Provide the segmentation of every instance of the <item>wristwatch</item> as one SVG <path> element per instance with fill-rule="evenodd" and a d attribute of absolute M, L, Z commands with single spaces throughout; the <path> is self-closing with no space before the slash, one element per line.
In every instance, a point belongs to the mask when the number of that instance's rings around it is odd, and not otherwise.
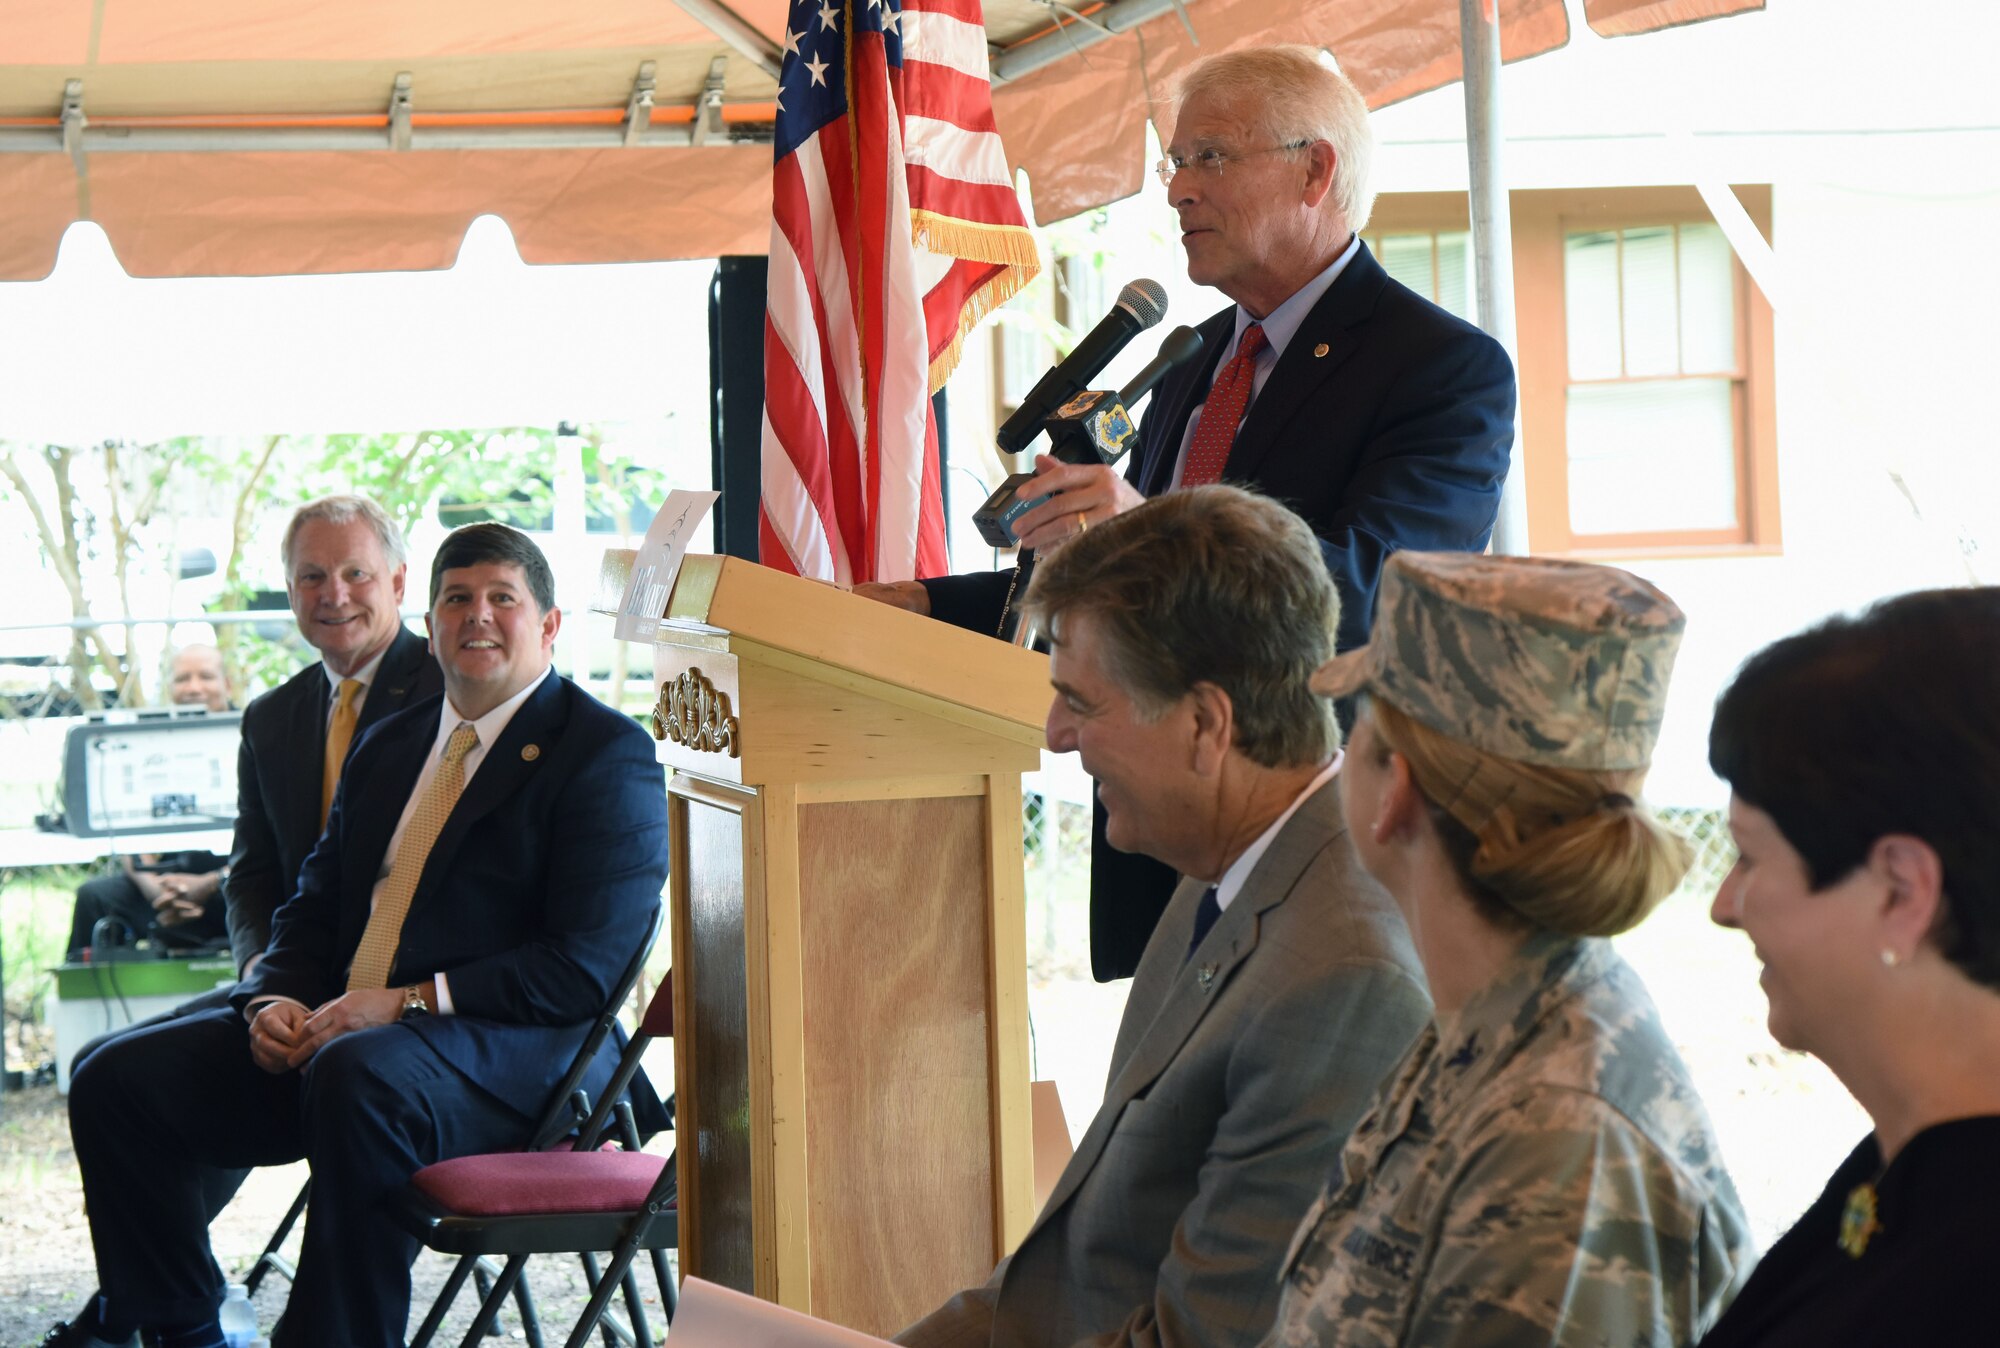
<path fill-rule="evenodd" d="M 412 984 L 403 989 L 403 998 L 399 1019 L 406 1020 L 416 1016 L 429 1014 L 431 1009 L 424 997 L 421 986 Z"/>

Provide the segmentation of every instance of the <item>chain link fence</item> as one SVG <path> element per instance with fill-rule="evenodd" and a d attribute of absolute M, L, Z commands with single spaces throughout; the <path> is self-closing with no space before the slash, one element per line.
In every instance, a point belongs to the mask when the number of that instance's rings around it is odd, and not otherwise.
<path fill-rule="evenodd" d="M 1087 973 L 1090 806 L 1029 793 L 1022 798 L 1030 975 L 1040 981 Z M 1722 810 L 1676 807 L 1659 809 L 1660 817 L 1694 844 L 1695 858 L 1675 897 L 1696 896 L 1704 903 L 1711 899 L 1737 857 Z"/>
<path fill-rule="evenodd" d="M 1677 893 L 1681 895 L 1696 894 L 1705 901 L 1712 899 L 1737 858 L 1737 852 L 1729 833 L 1725 811 L 1717 809 L 1669 807 L 1656 811 L 1663 821 L 1687 838 L 1694 846 L 1695 858 Z"/>

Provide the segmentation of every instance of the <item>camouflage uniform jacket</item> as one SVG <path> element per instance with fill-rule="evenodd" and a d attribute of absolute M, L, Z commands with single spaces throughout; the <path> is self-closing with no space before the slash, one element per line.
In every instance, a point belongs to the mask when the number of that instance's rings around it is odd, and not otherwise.
<path fill-rule="evenodd" d="M 1532 939 L 1502 978 L 1476 996 L 1451 1023 L 1426 1030 L 1345 1146 L 1341 1172 L 1305 1218 L 1288 1256 L 1278 1320 L 1266 1346 L 1340 1345 L 1344 1348 L 1630 1347 L 1686 1345 L 1706 1332 L 1740 1285 L 1754 1257 L 1747 1225 L 1701 1104 L 1639 978 L 1604 941 L 1543 934 Z"/>

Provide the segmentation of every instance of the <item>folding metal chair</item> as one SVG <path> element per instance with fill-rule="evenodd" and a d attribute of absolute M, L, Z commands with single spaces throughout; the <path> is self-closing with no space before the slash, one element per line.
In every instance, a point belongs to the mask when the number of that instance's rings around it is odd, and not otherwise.
<path fill-rule="evenodd" d="M 253 1299 L 267 1272 L 277 1272 L 289 1282 L 295 1278 L 296 1270 L 292 1261 L 281 1250 L 308 1203 L 312 1181 L 308 1177 L 265 1246 L 242 1280 Z"/>
<path fill-rule="evenodd" d="M 580 1348 L 603 1321 L 610 1302 L 622 1287 L 626 1297 L 632 1338 L 639 1348 L 652 1348 L 653 1341 L 632 1269 L 639 1251 L 649 1252 L 666 1319 L 671 1323 L 677 1297 L 664 1252 L 677 1246 L 678 1220 L 675 1159 L 640 1152 L 628 1107 L 619 1118 L 619 1101 L 651 1041 L 672 1035 L 671 975 L 656 990 L 603 1095 L 568 1148 L 470 1156 L 444 1161 L 419 1171 L 402 1194 L 401 1220 L 427 1247 L 462 1257 L 433 1310 L 411 1344 L 421 1348 L 435 1332 L 442 1309 L 462 1286 L 472 1258 L 503 1255 L 508 1261 L 462 1343 L 475 1345 L 519 1280 L 525 1260 L 533 1254 L 569 1253 L 584 1256 L 593 1296 L 567 1340 L 568 1348 Z M 611 1253 L 601 1273 L 594 1268 L 596 1251 Z M 540 1341 L 539 1326 L 523 1325 L 530 1342 Z"/>
<path fill-rule="evenodd" d="M 526 1142 L 527 1150 L 536 1151 L 560 1145 L 590 1116 L 590 1105 L 581 1085 L 604 1042 L 616 1031 L 619 1014 L 635 988 L 664 924 L 664 906 L 655 906 L 643 937 Z M 510 1292 L 514 1297 L 532 1348 L 540 1348 L 539 1326 L 528 1285 L 516 1275 L 498 1298 L 489 1295 L 490 1266 L 482 1268 L 477 1257 L 461 1258 L 424 1322 L 428 1330 L 414 1342 L 419 1345 L 427 1342 L 469 1276 L 477 1275 L 483 1298 L 492 1302 L 495 1313 Z M 312 1184 L 309 1177 L 243 1281 L 253 1297 L 266 1273 L 275 1271 L 291 1281 L 296 1269 L 281 1249 L 308 1202 Z M 616 1079 L 606 1098 L 616 1104 L 630 1081 L 630 1073 Z M 636 1125 L 632 1125 L 629 1106 L 618 1115 L 630 1129 L 636 1150 Z"/>

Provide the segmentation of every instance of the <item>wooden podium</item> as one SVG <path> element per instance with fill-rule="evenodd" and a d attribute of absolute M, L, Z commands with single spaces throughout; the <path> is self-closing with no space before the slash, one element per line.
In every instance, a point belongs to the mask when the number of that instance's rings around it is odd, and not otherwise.
<path fill-rule="evenodd" d="M 1020 773 L 1037 767 L 1049 694 L 1046 657 L 737 559 L 689 555 L 675 581 L 653 652 L 659 696 L 652 723 L 669 781 L 682 1271 L 866 1332 L 888 1335 L 989 1274 L 1034 1218 L 1026 992 Z M 622 594 L 632 554 L 608 553 L 601 594 Z"/>

